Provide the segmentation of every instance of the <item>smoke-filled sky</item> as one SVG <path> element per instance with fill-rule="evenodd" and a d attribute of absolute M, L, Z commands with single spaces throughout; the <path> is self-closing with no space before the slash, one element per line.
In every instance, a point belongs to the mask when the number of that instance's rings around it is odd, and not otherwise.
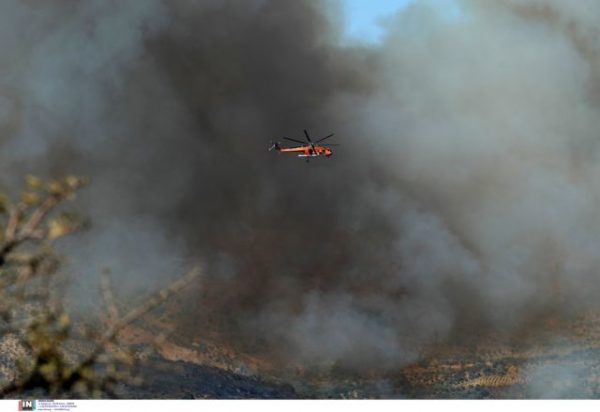
<path fill-rule="evenodd" d="M 600 200 L 599 94 L 598 1 L 489 0 L 452 2 L 461 13 L 449 13 L 440 2 L 418 1 L 389 16 L 380 42 L 367 46 L 343 42 L 341 3 L 292 0 L 63 1 L 48 3 L 8 0 L 0 6 L 0 158 L 5 185 L 27 173 L 47 175 L 78 173 L 91 177 L 92 185 L 77 203 L 93 222 L 90 231 L 63 245 L 82 294 L 94 292 L 97 273 L 111 266 L 123 296 L 138 296 L 162 284 L 196 261 L 203 262 L 205 280 L 187 298 L 181 322 L 201 334 L 209 325 L 228 340 L 258 343 L 274 354 L 310 364 L 340 362 L 354 367 L 395 366 L 414 360 L 426 345 L 495 328 L 509 333 L 524 322 L 550 310 L 567 312 L 592 306 L 599 291 Z M 309 163 L 267 151 L 269 141 L 285 136 L 299 138 L 305 127 L 316 137 L 335 132 L 335 155 Z"/>

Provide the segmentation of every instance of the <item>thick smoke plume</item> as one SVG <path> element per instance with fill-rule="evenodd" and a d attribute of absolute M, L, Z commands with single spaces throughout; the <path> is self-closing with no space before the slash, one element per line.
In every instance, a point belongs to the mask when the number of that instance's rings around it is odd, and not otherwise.
<path fill-rule="evenodd" d="M 380 46 L 342 45 L 334 4 L 293 0 L 203 1 L 66 1 L 47 3 L 14 0 L 2 3 L 0 17 L 0 117 L 3 181 L 27 172 L 50 174 L 73 172 L 89 175 L 94 183 L 82 203 L 94 227 L 69 247 L 77 275 L 96 274 L 106 265 L 118 272 L 123 296 L 133 296 L 165 282 L 168 275 L 197 259 L 204 263 L 206 274 L 203 284 L 187 295 L 180 321 L 182 330 L 216 333 L 224 339 L 311 365 L 338 362 L 353 367 L 396 366 L 415 359 L 427 345 L 496 328 L 510 333 L 539 314 L 589 309 L 599 292 L 600 198 L 598 7 L 598 2 L 525 1 L 417 2 L 386 22 L 387 33 Z M 266 152 L 268 142 L 281 136 L 298 137 L 305 127 L 316 137 L 334 132 L 340 145 L 330 160 L 307 163 Z M 94 287 L 95 279 L 85 278 L 75 286 L 80 294 Z"/>

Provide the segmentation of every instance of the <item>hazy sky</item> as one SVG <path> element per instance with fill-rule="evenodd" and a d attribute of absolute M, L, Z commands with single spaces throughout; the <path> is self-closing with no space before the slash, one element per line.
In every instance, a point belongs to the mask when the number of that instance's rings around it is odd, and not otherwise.
<path fill-rule="evenodd" d="M 341 0 L 345 10 L 346 30 L 346 36 L 351 39 L 359 39 L 363 41 L 374 42 L 378 41 L 383 32 L 377 22 L 382 18 L 390 15 L 402 8 L 413 2 L 415 0 Z"/>
<path fill-rule="evenodd" d="M 385 31 L 381 24 L 385 22 L 386 18 L 392 16 L 397 12 L 417 2 L 417 0 L 340 0 L 344 13 L 345 30 L 344 31 L 346 41 L 376 44 L 380 41 Z M 459 6 L 456 0 L 430 0 L 429 3 L 434 5 L 437 11 L 447 18 L 459 18 L 462 14 Z"/>

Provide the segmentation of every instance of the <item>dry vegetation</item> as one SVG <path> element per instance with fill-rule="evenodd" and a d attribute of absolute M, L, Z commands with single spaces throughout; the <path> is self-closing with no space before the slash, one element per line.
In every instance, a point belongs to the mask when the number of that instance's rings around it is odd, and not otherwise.
<path fill-rule="evenodd" d="M 61 259 L 52 248 L 56 239 L 82 229 L 86 223 L 77 214 L 60 210 L 63 202 L 75 199 L 77 192 L 88 183 L 83 179 L 71 176 L 46 182 L 30 175 L 26 179 L 26 188 L 19 201 L 13 202 L 1 194 L 0 203 L 1 222 L 0 231 L 0 394 L 4 397 L 17 397 L 27 394 L 57 397 L 113 397 L 118 383 L 134 384 L 139 380 L 136 374 L 139 358 L 130 346 L 120 341 L 120 333 L 187 285 L 191 280 L 199 275 L 199 271 L 194 269 L 137 306 L 125 311 L 120 311 L 114 297 L 108 274 L 103 276 L 100 288 L 104 304 L 100 324 L 79 320 L 72 320 L 66 308 L 63 295 L 65 278 L 60 271 Z"/>
<path fill-rule="evenodd" d="M 464 346 L 456 345 L 441 348 L 415 365 L 410 365 L 391 378 L 406 397 L 429 398 L 598 398 L 600 394 L 600 326 L 595 313 L 587 313 L 571 318 L 559 319 L 553 318 L 536 329 L 507 341 L 492 337 L 482 338 L 476 345 Z"/>

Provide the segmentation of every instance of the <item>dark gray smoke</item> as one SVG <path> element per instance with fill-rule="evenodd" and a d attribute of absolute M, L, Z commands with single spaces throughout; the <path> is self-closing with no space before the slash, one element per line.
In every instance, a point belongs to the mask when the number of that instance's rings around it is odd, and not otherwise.
<path fill-rule="evenodd" d="M 202 285 L 187 295 L 181 316 L 182 330 L 215 331 L 225 339 L 312 364 L 339 362 L 352 366 L 394 366 L 415 359 L 429 344 L 491 328 L 511 329 L 549 309 L 565 312 L 591 306 L 598 289 L 600 215 L 598 211 L 598 63 L 596 2 L 582 1 L 567 9 L 564 3 L 531 1 L 419 2 L 388 21 L 385 40 L 377 46 L 340 45 L 340 28 L 331 23 L 332 4 L 313 1 L 68 1 L 48 3 L 5 1 L 0 14 L 0 124 L 4 181 L 23 173 L 56 174 L 71 172 L 89 175 L 94 183 L 80 201 L 94 228 L 67 247 L 74 260 L 72 270 L 84 277 L 77 290 L 93 288 L 95 279 L 85 278 L 107 266 L 114 269 L 123 297 L 153 289 L 197 259 L 204 263 L 206 275 Z M 335 132 L 340 145 L 331 159 L 309 163 L 267 152 L 268 142 L 281 136 L 299 137 L 305 127 L 316 137 Z"/>

